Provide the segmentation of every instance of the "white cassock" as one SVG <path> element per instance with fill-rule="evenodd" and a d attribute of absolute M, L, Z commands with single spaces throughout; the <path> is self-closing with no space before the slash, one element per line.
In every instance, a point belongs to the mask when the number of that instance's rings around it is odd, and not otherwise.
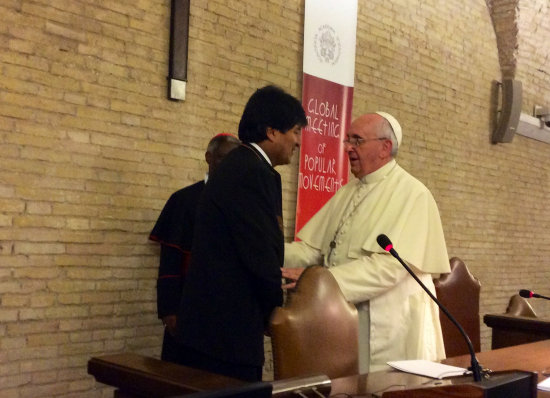
<path fill-rule="evenodd" d="M 384 369 L 388 360 L 418 359 L 437 360 L 445 357 L 438 307 L 399 263 L 379 246 L 376 239 L 379 234 L 385 234 L 389 237 L 400 257 L 412 267 L 416 274 L 435 295 L 432 278 L 451 271 L 438 208 L 429 190 L 392 160 L 381 168 L 359 180 L 355 179 L 344 186 L 316 213 L 297 235 L 301 241 L 285 245 L 285 267 L 300 267 L 322 263 L 327 266 L 337 281 L 346 299 L 355 304 L 359 312 L 359 364 L 361 373 Z"/>

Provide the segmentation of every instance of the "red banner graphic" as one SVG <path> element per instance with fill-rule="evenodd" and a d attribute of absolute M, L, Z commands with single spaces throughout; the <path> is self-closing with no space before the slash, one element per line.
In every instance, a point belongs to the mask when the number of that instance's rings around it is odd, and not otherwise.
<path fill-rule="evenodd" d="M 348 181 L 349 166 L 343 143 L 345 136 L 350 124 L 353 98 L 353 87 L 348 87 L 304 73 L 302 102 L 309 125 L 302 132 L 295 231 L 297 233 L 300 229 L 332 196 L 336 191 Z"/>

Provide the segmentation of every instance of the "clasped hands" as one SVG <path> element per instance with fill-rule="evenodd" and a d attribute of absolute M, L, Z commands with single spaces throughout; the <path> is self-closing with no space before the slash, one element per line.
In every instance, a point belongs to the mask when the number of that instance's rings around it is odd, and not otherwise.
<path fill-rule="evenodd" d="M 283 283 L 282 288 L 285 289 L 291 289 L 295 288 L 296 283 L 305 269 L 304 267 L 299 267 L 297 268 L 281 268 L 282 276 L 285 280 L 285 283 Z"/>

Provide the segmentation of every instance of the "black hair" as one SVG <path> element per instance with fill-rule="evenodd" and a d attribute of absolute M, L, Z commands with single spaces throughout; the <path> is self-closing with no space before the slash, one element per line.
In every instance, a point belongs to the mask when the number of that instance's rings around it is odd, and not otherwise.
<path fill-rule="evenodd" d="M 268 127 L 278 130 L 282 133 L 284 133 L 296 125 L 303 127 L 307 125 L 307 121 L 304 110 L 301 104 L 297 99 L 280 88 L 274 85 L 270 85 L 259 89 L 249 98 L 242 115 L 239 125 L 238 133 L 241 141 L 255 143 L 263 141 L 267 138 L 266 132 Z"/>

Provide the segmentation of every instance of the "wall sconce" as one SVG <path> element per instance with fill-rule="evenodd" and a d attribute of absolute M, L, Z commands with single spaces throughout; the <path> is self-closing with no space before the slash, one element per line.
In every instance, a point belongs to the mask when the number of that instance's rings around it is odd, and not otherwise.
<path fill-rule="evenodd" d="M 503 79 L 502 83 L 495 82 L 498 99 L 500 107 L 497 106 L 495 115 L 496 127 L 492 133 L 492 143 L 504 143 L 511 142 L 517 129 L 520 117 L 522 102 L 522 85 L 520 81 L 509 79 Z"/>

